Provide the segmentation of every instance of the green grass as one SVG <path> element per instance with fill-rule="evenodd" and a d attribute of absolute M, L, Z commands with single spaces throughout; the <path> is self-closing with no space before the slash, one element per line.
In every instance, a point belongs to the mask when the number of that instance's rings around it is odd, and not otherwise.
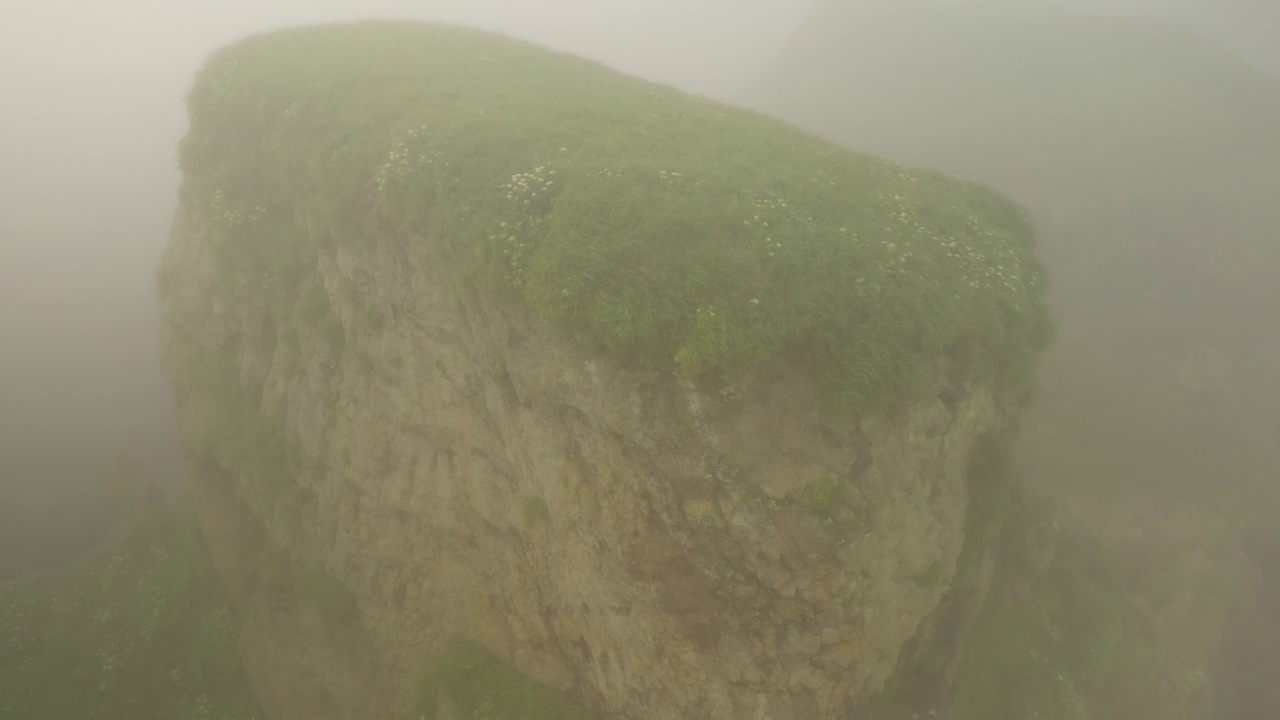
<path fill-rule="evenodd" d="M 1203 716 L 1203 677 L 1199 674 L 1205 652 L 1216 646 L 1213 628 L 1185 627 L 1186 638 L 1168 638 L 1141 597 L 1194 598 L 1206 618 L 1216 617 L 1210 606 L 1222 611 L 1240 588 L 1228 568 L 1197 578 L 1174 566 L 1156 569 L 1154 581 L 1141 579 L 1152 570 L 1150 557 L 1122 556 L 1085 538 L 1063 535 L 1053 562 L 1043 576 L 1029 577 L 1015 568 L 1002 570 L 960 657 L 953 709 L 955 720 L 985 720 L 989 718 L 1039 718 L 1043 720 L 1190 720 Z M 1147 582 L 1164 583 L 1167 588 L 1142 587 Z"/>
<path fill-rule="evenodd" d="M 443 704 L 451 710 L 448 716 L 457 720 L 591 720 L 594 716 L 559 693 L 528 678 L 496 658 L 474 641 L 459 638 L 450 642 L 435 660 L 423 685 L 417 717 L 421 720 L 435 720 Z"/>
<path fill-rule="evenodd" d="M 1098 687 L 1126 653 L 1134 651 L 1134 638 L 1126 638 L 1126 625 L 1134 625 L 1138 619 L 1126 608 L 1125 591 L 1115 569 L 1107 566 L 1101 551 L 1067 548 L 1045 577 L 1036 579 L 1025 590 L 996 586 L 965 646 L 959 668 L 954 709 L 957 720 L 984 720 L 988 718 L 1043 718 L 1047 720 L 1086 720 L 1099 716 L 1093 706 Z"/>
<path fill-rule="evenodd" d="M 1158 719 L 1186 716 L 1176 706 L 1185 696 L 1152 699 L 1157 683 L 1174 676 L 1161 666 L 1169 664 L 1149 628 L 1149 621 L 1132 604 L 1127 568 L 1100 547 L 1080 539 L 1063 539 L 1050 566 L 1041 575 L 1023 565 L 1018 557 L 1025 539 L 1015 529 L 1006 545 L 998 568 L 974 625 L 960 639 L 951 636 L 955 629 L 944 625 L 937 629 L 944 637 L 911 650 L 908 661 L 873 700 L 870 711 L 877 720 L 924 717 L 919 703 L 945 696 L 948 716 L 960 720 L 1007 718 L 1049 720 Z M 971 558 L 957 580 L 962 601 L 979 589 L 979 577 Z M 1145 707 L 1128 701 L 1147 695 Z"/>
<path fill-rule="evenodd" d="M 775 360 L 797 361 L 825 385 L 836 408 L 858 411 L 899 405 L 934 386 L 936 358 L 950 356 L 955 377 L 1023 390 L 1050 332 L 1044 275 L 1033 255 L 1033 231 L 1021 210 L 984 187 L 850 152 L 777 122 L 617 74 L 602 66 L 497 36 L 444 26 L 381 22 L 289 30 L 253 37 L 217 52 L 199 74 L 189 97 L 191 128 L 180 153 L 187 188 L 217 232 L 216 249 L 229 289 L 261 297 L 286 315 L 298 304 L 318 250 L 340 243 L 358 246 L 376 233 L 437 248 L 457 274 L 524 301 L 541 315 L 616 358 L 693 376 L 755 368 Z"/>
<path fill-rule="evenodd" d="M 186 507 L 155 509 L 119 536 L 111 545 L 57 577 L 33 576 L 0 585 L 0 717 L 30 720 L 166 718 L 176 720 L 246 720 L 260 716 L 251 695 L 237 653 L 237 629 L 228 602 L 207 555 L 194 517 Z"/>
<path fill-rule="evenodd" d="M 810 502 L 815 512 L 825 517 L 830 515 L 835 505 L 845 502 L 848 495 L 849 488 L 833 475 L 825 474 L 813 481 L 810 485 Z"/>
<path fill-rule="evenodd" d="M 1273 137 L 1280 120 L 1280 80 L 1250 67 L 1186 29 L 1144 18 L 1090 17 L 1033 4 L 971 3 L 946 7 L 916 3 L 827 3 L 743 100 L 847 145 L 977 178 L 1026 203 L 1037 223 L 1040 252 L 1054 279 L 1054 318 L 1064 331 L 1039 371 L 1042 390 L 1026 424 L 1023 455 L 1034 474 L 1049 486 L 1092 494 L 1120 492 L 1218 498 L 1239 506 L 1273 496 L 1276 456 L 1258 430 L 1275 414 L 1255 399 L 1273 394 L 1275 371 L 1266 364 L 1271 309 L 1280 305 L 1278 229 L 1280 225 L 1280 146 Z M 1164 363 L 1200 346 L 1215 348 L 1231 360 L 1235 398 L 1228 402 L 1191 402 Z"/>

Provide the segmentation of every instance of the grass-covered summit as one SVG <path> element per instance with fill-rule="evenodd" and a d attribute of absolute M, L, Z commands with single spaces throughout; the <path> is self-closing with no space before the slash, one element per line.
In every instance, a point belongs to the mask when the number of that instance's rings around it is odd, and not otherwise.
<path fill-rule="evenodd" d="M 934 385 L 933 359 L 954 357 L 951 373 L 1021 387 L 1049 332 L 1043 271 L 1033 256 L 1033 233 L 1024 212 L 984 187 L 848 151 L 776 121 L 618 74 L 603 66 L 491 34 L 438 25 L 378 22 L 291 30 L 252 37 L 216 53 L 199 74 L 189 97 L 191 128 L 180 156 L 189 192 L 216 229 L 222 268 L 239 289 L 259 289 L 285 308 L 299 304 L 317 252 L 331 243 L 358 243 L 375 232 L 440 247 L 459 273 L 523 299 L 539 313 L 623 359 L 694 375 L 788 359 L 812 368 L 842 408 L 893 406 Z"/>

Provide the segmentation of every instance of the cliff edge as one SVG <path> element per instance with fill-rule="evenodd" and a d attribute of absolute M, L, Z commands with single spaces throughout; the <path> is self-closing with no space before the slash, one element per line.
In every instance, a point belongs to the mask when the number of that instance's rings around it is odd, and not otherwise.
<path fill-rule="evenodd" d="M 213 55 L 189 94 L 191 129 L 182 146 L 182 199 L 159 277 L 166 351 L 195 498 L 210 551 L 242 621 L 241 654 L 263 710 L 271 717 L 392 719 L 489 711 L 538 718 L 538 692 L 516 692 L 477 657 L 492 658 L 568 699 L 554 711 L 636 718 L 832 718 L 852 712 L 924 654 L 943 654 L 978 608 L 1016 487 L 1007 450 L 1049 329 L 1043 280 L 1025 213 L 983 187 L 843 150 L 773 120 L 623 76 L 595 64 L 486 33 L 436 25 L 368 23 L 289 30 L 248 38 Z"/>

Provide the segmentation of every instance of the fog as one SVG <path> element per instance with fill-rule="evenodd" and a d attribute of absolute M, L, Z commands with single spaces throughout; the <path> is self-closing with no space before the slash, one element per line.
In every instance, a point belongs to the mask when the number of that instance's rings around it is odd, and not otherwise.
<path fill-rule="evenodd" d="M 1280 34 L 1280 4 L 1263 0 L 1119 0 L 1113 3 L 1102 0 L 1055 0 L 1054 4 L 1074 9 L 1102 14 L 1116 14 L 1159 17 L 1184 25 L 1220 43 L 1245 60 L 1273 72 L 1280 71 L 1280 43 L 1275 42 Z"/>
<path fill-rule="evenodd" d="M 176 146 L 185 129 L 184 94 L 192 77 L 210 51 L 245 35 L 290 25 L 381 17 L 435 20 L 495 30 L 603 61 L 625 71 L 708 95 L 742 83 L 766 61 L 804 15 L 806 3 L 771 0 L 667 2 L 560 0 L 538 3 L 503 0 L 363 2 L 330 0 L 260 3 L 245 0 L 174 2 L 155 0 L 18 0 L 8 3 L 0 35 L 0 273 L 0 529 L 36 520 L 30 504 L 64 495 L 100 478 L 111 452 L 127 451 L 142 472 L 163 483 L 178 478 L 180 463 L 169 392 L 160 367 L 153 276 L 176 202 Z"/>
<path fill-rule="evenodd" d="M 377 17 L 408 17 L 472 25 L 507 33 L 606 62 L 621 70 L 712 97 L 731 96 L 771 60 L 809 14 L 817 0 L 700 0 L 696 2 L 459 0 L 358 2 L 333 0 L 302 2 L 192 1 L 17 0 L 9 3 L 0 36 L 0 86 L 5 108 L 0 117 L 0 402 L 0 507 L 15 511 L 37 497 L 95 480 L 109 452 L 126 449 L 146 473 L 165 482 L 177 477 L 180 465 L 167 387 L 159 368 L 153 270 L 165 241 L 178 182 L 174 152 L 185 127 L 183 96 L 191 77 L 209 52 L 246 34 L 289 25 Z M 1158 15 L 1194 26 L 1262 67 L 1280 68 L 1279 42 L 1269 42 L 1280 22 L 1276 3 L 1202 0 L 1076 0 L 1070 5 L 1099 12 Z"/>
<path fill-rule="evenodd" d="M 1230 606 L 1231 628 L 1214 670 L 1215 710 L 1204 717 L 1273 719 L 1280 711 L 1275 685 L 1280 628 L 1280 344 L 1276 197 L 1280 197 L 1280 55 L 1280 19 L 1275 6 L 1186 2 L 1070 3 L 1089 18 L 1023 3 L 948 3 L 944 10 L 888 2 L 831 6 L 801 30 L 760 84 L 741 95 L 744 102 L 840 142 L 901 161 L 931 165 L 990 184 L 1030 209 L 1038 229 L 1038 253 L 1049 269 L 1058 339 L 1041 364 L 1037 400 L 1022 416 L 1018 471 L 1030 485 L 1058 500 L 1059 542 L 1096 541 L 1113 560 L 1143 547 L 1123 591 L 1131 599 L 1158 595 L 1153 586 L 1167 581 L 1187 603 L 1198 592 L 1180 552 L 1207 553 L 1203 567 L 1234 568 L 1241 548 L 1264 581 Z M 1228 551 L 1212 554 L 1203 532 L 1176 529 L 1190 518 L 1227 524 Z M 1161 717 L 1188 712 L 1193 702 L 1159 709 L 1153 697 L 1131 711 L 1097 717 Z M 1181 637 L 1184 628 L 1159 620 L 1162 642 Z M 1238 581 L 1215 580 L 1204 588 L 1220 588 Z M 1203 625 L 1187 616 L 1182 627 Z"/>
<path fill-rule="evenodd" d="M 67 532 L 69 523 L 91 535 L 99 531 L 101 518 L 84 509 L 66 510 L 67 501 L 122 467 L 171 487 L 180 486 L 181 460 L 169 388 L 161 369 L 154 275 L 176 205 L 176 149 L 186 127 L 183 99 L 192 77 L 211 51 L 248 34 L 293 25 L 374 18 L 435 20 L 495 30 L 604 62 L 620 70 L 718 99 L 739 102 L 824 0 L 160 0 L 7 0 L 0 32 L 0 340 L 0 580 L 5 578 L 7 548 L 47 546 L 52 556 L 73 552 L 93 539 Z M 1013 9 L 1043 3 L 1101 14 L 1153 18 L 1191 29 L 1265 74 L 1280 78 L 1280 4 L 1271 0 L 986 0 L 979 4 Z M 1060 267 L 1076 274 L 1069 285 L 1082 307 L 1094 299 L 1087 269 L 1101 260 L 1072 254 L 1075 247 L 1056 246 L 1048 255 Z M 1243 437 L 1224 419 L 1218 426 L 1235 441 L 1280 457 L 1280 437 Z M 1271 363 L 1280 337 L 1251 338 L 1258 362 Z M 1215 326 L 1209 305 L 1188 294 L 1186 318 L 1200 307 L 1202 327 Z M 1098 416 L 1125 415 L 1124 409 L 1107 408 L 1093 416 L 1099 436 L 1109 432 Z M 848 6 L 906 5 L 888 0 L 835 0 Z M 1218 258 L 1214 267 L 1227 279 L 1234 257 Z M 1058 389 L 1059 401 L 1083 403 L 1082 394 Z M 978 0 L 936 0 L 917 4 L 970 5 Z M 1166 453 L 1165 463 L 1191 467 L 1174 453 Z M 1272 399 L 1273 427 L 1280 431 L 1280 412 Z M 1196 438 L 1209 445 L 1218 441 L 1210 432 Z M 1076 363 L 1076 356 L 1062 355 L 1057 365 Z M 1165 473 L 1164 466 L 1134 472 Z M 1218 463 L 1206 449 L 1205 464 Z"/>

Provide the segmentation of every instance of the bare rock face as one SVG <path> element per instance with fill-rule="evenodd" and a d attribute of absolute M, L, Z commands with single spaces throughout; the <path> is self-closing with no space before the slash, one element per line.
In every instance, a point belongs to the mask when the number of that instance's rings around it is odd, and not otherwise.
<path fill-rule="evenodd" d="M 953 391 L 893 417 L 838 421 L 819 413 L 818 389 L 786 366 L 717 384 L 685 383 L 602 360 L 526 312 L 452 278 L 426 242 L 384 236 L 321 251 L 319 284 L 342 331 L 337 341 L 295 318 L 279 316 L 250 282 L 231 292 L 219 278 L 202 220 L 184 203 L 161 271 L 166 343 L 195 492 L 211 550 L 243 618 L 242 654 L 266 712 L 275 720 L 334 718 L 400 719 L 411 713 L 424 667 L 450 637 L 469 636 L 527 675 L 615 718 L 832 718 L 848 712 L 885 683 L 906 644 L 935 612 L 953 583 L 970 510 L 969 458 L 978 439 L 1007 429 L 1009 404 L 982 387 Z M 228 392 L 245 400 L 255 414 L 236 428 L 278 427 L 291 449 L 284 485 L 261 482 L 253 452 L 211 442 Z M 233 387 L 214 386 L 186 369 L 214 357 L 233 371 Z M 286 558 L 286 581 L 269 558 Z"/>

